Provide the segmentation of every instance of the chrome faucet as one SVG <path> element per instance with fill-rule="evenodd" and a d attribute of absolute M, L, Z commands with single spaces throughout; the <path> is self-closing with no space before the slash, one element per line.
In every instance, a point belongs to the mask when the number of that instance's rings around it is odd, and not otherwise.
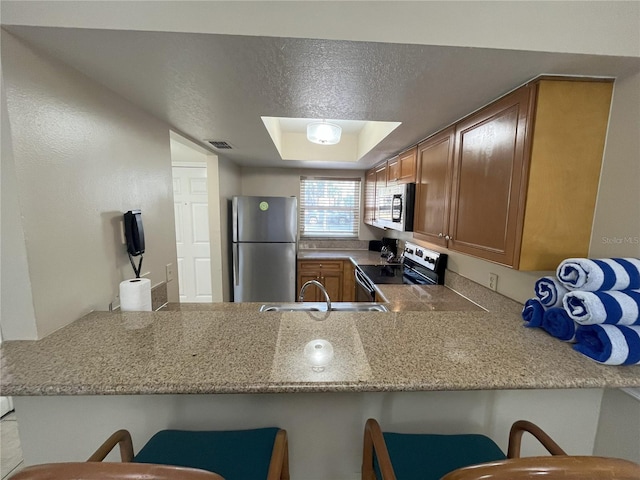
<path fill-rule="evenodd" d="M 299 297 L 299 301 L 302 302 L 304 301 L 304 294 L 308 286 L 313 285 L 317 286 L 324 294 L 327 306 L 327 312 L 331 311 L 331 302 L 328 293 L 323 285 L 319 282 L 315 280 L 310 280 L 303 284 L 300 291 Z"/>

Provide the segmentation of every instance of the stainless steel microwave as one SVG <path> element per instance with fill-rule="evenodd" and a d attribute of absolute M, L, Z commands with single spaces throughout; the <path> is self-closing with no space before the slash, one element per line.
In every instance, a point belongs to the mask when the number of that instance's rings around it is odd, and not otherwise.
<path fill-rule="evenodd" d="M 409 232 L 413 231 L 414 210 L 416 183 L 409 183 L 407 184 L 395 185 L 383 187 L 376 191 L 376 200 L 375 217 L 373 222 L 374 226 Z"/>

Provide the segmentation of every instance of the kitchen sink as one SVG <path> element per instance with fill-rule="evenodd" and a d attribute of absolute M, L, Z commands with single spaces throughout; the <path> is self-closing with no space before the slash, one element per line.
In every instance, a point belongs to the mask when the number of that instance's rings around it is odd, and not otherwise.
<path fill-rule="evenodd" d="M 305 311 L 327 311 L 327 306 L 325 302 L 294 302 L 296 303 L 265 304 L 260 307 L 260 312 L 282 312 Z M 331 302 L 331 311 L 356 312 L 387 312 L 389 311 L 384 304 L 371 302 Z"/>

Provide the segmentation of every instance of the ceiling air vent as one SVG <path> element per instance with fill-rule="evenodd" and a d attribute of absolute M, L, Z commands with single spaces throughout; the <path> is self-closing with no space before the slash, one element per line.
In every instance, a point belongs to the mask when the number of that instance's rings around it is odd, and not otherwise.
<path fill-rule="evenodd" d="M 207 140 L 207 142 L 217 149 L 231 149 L 233 148 L 229 143 L 225 141 Z"/>

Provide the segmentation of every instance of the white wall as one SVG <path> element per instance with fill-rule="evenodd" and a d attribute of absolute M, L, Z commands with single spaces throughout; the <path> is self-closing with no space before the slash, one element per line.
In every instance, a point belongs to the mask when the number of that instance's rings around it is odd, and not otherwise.
<path fill-rule="evenodd" d="M 223 293 L 221 237 L 218 157 L 178 134 L 171 132 L 171 152 L 172 164 L 198 164 L 207 169 L 209 228 L 212 298 L 213 302 L 223 302 Z"/>
<path fill-rule="evenodd" d="M 225 158 L 219 157 L 218 161 L 219 191 L 220 221 L 222 262 L 221 264 L 223 301 L 231 301 L 233 291 L 232 286 L 231 259 L 231 228 L 230 224 L 231 220 L 231 208 L 230 203 L 233 196 L 242 194 L 241 177 L 241 173 L 240 169 L 237 165 Z"/>
<path fill-rule="evenodd" d="M 10 132 L 13 158 L 3 156 L 3 181 L 6 166 L 7 179 L 15 181 L 14 190 L 2 188 L 3 202 L 12 202 L 7 221 L 16 229 L 12 250 L 18 255 L 13 264 L 3 250 L 2 276 L 10 278 L 15 273 L 19 281 L 3 283 L 3 313 L 2 322 L 6 340 L 32 337 L 33 328 L 27 327 L 34 319 L 24 292 L 28 290 L 24 269 L 27 260 L 37 334 L 40 338 L 94 310 L 106 310 L 119 294 L 119 282 L 134 275 L 121 238 L 121 222 L 123 211 L 141 208 L 145 228 L 146 248 L 142 271 L 148 272 L 153 286 L 165 281 L 165 264 L 176 263 L 176 256 L 168 127 L 67 66 L 32 49 L 11 35 L 2 31 L 2 67 L 9 122 L 2 124 L 3 136 Z M 168 284 L 169 300 L 177 301 L 177 281 Z M 5 301 L 15 298 L 19 300 L 5 309 Z M 20 240 L 20 221 L 24 237 Z"/>
<path fill-rule="evenodd" d="M 364 171 L 336 170 L 298 169 L 251 168 L 246 166 L 242 170 L 242 195 L 251 195 L 294 196 L 299 198 L 300 192 L 300 176 L 314 176 L 344 178 L 361 178 L 361 209 L 364 208 Z M 361 216 L 359 230 L 359 240 L 366 240 L 376 239 L 382 236 L 383 231 L 364 224 Z"/>
<path fill-rule="evenodd" d="M 2 79 L 1 104 L 1 141 L 0 190 L 1 194 L 0 209 L 0 227 L 2 240 L 0 247 L 0 322 L 1 335 L 5 339 L 33 339 L 37 338 L 35 315 L 29 275 L 25 241 L 18 199 L 18 193 L 10 127 L 3 80 Z"/>
<path fill-rule="evenodd" d="M 136 452 L 157 431 L 165 428 L 204 429 L 236 429 L 278 426 L 288 431 L 291 478 L 302 480 L 355 480 L 360 478 L 364 424 L 367 418 L 377 418 L 386 432 L 479 433 L 490 436 L 502 448 L 506 450 L 509 426 L 517 419 L 527 419 L 539 425 L 571 454 L 592 455 L 602 389 L 553 390 L 434 392 L 322 393 L 270 394 L 184 395 L 15 397 L 25 464 L 84 460 L 117 428 L 126 428 L 131 431 Z M 543 454 L 543 450 L 528 437 L 523 440 L 523 455 Z M 83 425 L 82 435 L 78 434 L 77 424 Z"/>
<path fill-rule="evenodd" d="M 597 434 L 594 449 L 594 455 L 624 458 L 640 464 L 640 388 L 627 389 L 634 392 L 634 396 L 619 389 L 606 389 L 603 396 Z"/>
<path fill-rule="evenodd" d="M 550 2 L 528 1 L 506 2 L 467 1 L 455 2 L 446 1 L 332 2 L 304 1 L 270 2 L 259 1 L 247 2 L 144 2 L 122 1 L 115 8 L 111 2 L 74 1 L 60 2 L 2 0 L 3 23 L 28 25 L 209 33 L 368 41 L 513 49 L 554 52 L 591 53 L 607 55 L 640 56 L 640 32 L 638 24 L 640 5 L 636 2 L 584 1 L 558 1 Z"/>

